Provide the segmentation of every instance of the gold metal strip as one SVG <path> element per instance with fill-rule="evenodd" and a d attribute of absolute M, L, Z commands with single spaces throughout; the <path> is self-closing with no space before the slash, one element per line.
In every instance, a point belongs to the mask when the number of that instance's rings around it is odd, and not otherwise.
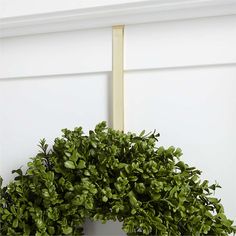
<path fill-rule="evenodd" d="M 112 124 L 114 129 L 122 131 L 124 130 L 124 83 L 123 79 L 124 71 L 124 27 L 123 25 L 119 25 L 117 26 L 113 26 L 112 31 L 112 38 L 113 42 L 112 46 L 113 48 L 112 52 L 113 50 L 112 73 L 112 92 L 113 96 L 112 107 Z"/>

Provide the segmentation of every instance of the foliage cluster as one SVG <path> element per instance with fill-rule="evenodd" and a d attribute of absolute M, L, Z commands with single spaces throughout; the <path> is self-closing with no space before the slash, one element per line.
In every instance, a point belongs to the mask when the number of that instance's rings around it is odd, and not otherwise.
<path fill-rule="evenodd" d="M 1 226 L 0 235 L 34 235 L 38 236 L 59 235 L 82 235 L 84 219 L 89 218 L 96 221 L 118 220 L 123 222 L 123 230 L 129 235 L 174 235 L 178 236 L 185 235 L 227 235 L 236 231 L 232 221 L 225 216 L 223 207 L 218 199 L 212 196 L 218 184 L 209 185 L 207 180 L 201 181 L 199 177 L 201 172 L 194 167 L 190 167 L 179 159 L 182 154 L 179 148 L 170 147 L 166 149 L 162 147 L 157 147 L 156 143 L 159 135 L 155 133 L 147 134 L 143 132 L 139 135 L 132 133 L 123 133 L 106 127 L 106 123 L 102 122 L 96 126 L 95 131 L 90 131 L 88 135 L 84 134 L 81 127 L 72 130 L 64 129 L 62 138 L 56 138 L 52 149 L 48 150 L 48 146 L 44 139 L 40 143 L 41 151 L 29 162 L 27 172 L 23 174 L 21 169 L 11 171 L 17 175 L 14 180 L 5 187 L 0 187 L 0 222 Z"/>

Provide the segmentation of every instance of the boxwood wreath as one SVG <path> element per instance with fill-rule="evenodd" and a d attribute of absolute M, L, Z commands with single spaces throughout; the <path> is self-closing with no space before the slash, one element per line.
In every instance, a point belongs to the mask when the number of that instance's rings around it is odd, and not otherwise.
<path fill-rule="evenodd" d="M 17 175 L 14 180 L 5 187 L 1 187 L 0 210 L 1 235 L 34 235 L 38 236 L 57 235 L 83 235 L 83 224 L 86 218 L 104 223 L 108 220 L 118 220 L 123 222 L 123 230 L 129 235 L 161 235 L 165 236 L 174 235 L 226 235 L 236 232 L 236 228 L 232 225 L 233 221 L 229 220 L 225 215 L 220 200 L 212 196 L 215 189 L 220 187 L 216 184 L 209 185 L 207 180 L 201 181 L 199 177 L 201 172 L 194 167 L 190 167 L 179 159 L 182 154 L 181 149 L 172 147 L 166 149 L 157 145 L 159 134 L 154 132 L 149 134 L 143 132 L 139 135 L 117 131 L 107 127 L 105 121 L 96 126 L 95 131 L 90 131 L 88 135 L 84 134 L 81 127 L 72 130 L 64 129 L 62 138 L 56 138 L 53 147 L 49 150 L 44 138 L 40 143 L 41 151 L 29 162 L 27 172 L 23 173 L 21 169 L 11 171 Z"/>

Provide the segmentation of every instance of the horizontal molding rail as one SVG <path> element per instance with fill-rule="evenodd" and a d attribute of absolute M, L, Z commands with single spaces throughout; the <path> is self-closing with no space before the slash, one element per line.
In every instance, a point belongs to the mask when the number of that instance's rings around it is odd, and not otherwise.
<path fill-rule="evenodd" d="M 42 78 L 42 79 L 47 78 L 59 78 L 67 76 L 75 77 L 78 76 L 100 75 L 109 74 L 111 75 L 112 71 L 92 71 L 94 72 L 89 72 L 67 73 L 62 73 L 56 74 L 58 73 L 53 74 L 49 74 L 31 75 L 24 76 L 22 75 L 18 76 L 0 77 L 0 82 L 4 80 L 6 81 L 7 80 L 25 79 Z"/>
<path fill-rule="evenodd" d="M 182 70 L 187 69 L 185 70 L 194 69 L 207 68 L 224 67 L 232 67 L 236 66 L 236 62 L 230 62 L 228 63 L 223 63 L 205 64 L 187 65 L 176 66 L 158 67 L 140 68 L 136 68 L 132 69 L 124 70 L 125 73 L 132 73 L 143 72 L 148 71 L 146 72 L 153 71 L 157 71 L 174 70 Z"/>
<path fill-rule="evenodd" d="M 128 73 L 146 72 L 153 71 L 154 71 L 177 70 L 201 68 L 206 68 L 225 67 L 232 67 L 236 66 L 236 62 L 232 62 L 228 63 L 224 63 L 206 64 L 191 65 L 175 66 L 164 67 L 144 68 L 124 69 L 124 75 Z M 30 75 L 24 76 L 22 75 L 18 76 L 0 77 L 0 82 L 3 81 L 10 80 L 21 79 L 46 78 L 55 78 L 67 76 L 72 76 L 76 77 L 77 76 L 96 75 L 107 74 L 112 78 L 112 72 L 111 70 L 109 71 L 101 71 L 95 72 L 97 71 L 89 72 L 68 73 L 58 74 L 50 74 Z"/>
<path fill-rule="evenodd" d="M 23 35 L 28 35 L 44 33 L 68 31 L 92 28 L 111 27 L 114 25 L 124 25 L 145 23 L 163 21 L 195 18 L 236 14 L 236 0 L 144 0 L 139 2 L 118 4 L 114 5 L 85 8 L 40 14 L 12 17 L 0 18 L 0 37 L 13 37 Z"/>

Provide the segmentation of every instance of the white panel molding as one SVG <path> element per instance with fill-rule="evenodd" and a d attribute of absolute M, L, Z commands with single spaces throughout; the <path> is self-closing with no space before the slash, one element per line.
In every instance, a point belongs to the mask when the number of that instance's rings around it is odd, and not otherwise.
<path fill-rule="evenodd" d="M 37 144 L 41 138 L 45 138 L 49 144 L 52 144 L 55 137 L 61 135 L 60 130 L 65 127 L 72 129 L 77 126 L 82 126 L 86 133 L 100 121 L 105 120 L 110 126 L 111 120 L 110 116 L 111 96 L 109 89 L 111 85 L 110 74 L 104 73 L 93 73 L 95 74 L 66 75 L 21 79 L 12 79 L 0 80 L 0 107 L 5 108 L 0 110 L 0 172 L 5 184 L 12 179 L 11 170 L 18 168 L 23 164 L 28 162 L 30 157 L 34 156 L 37 151 Z M 14 148 L 10 148 L 12 141 L 14 144 Z"/>
<path fill-rule="evenodd" d="M 113 25 L 122 25 L 146 23 L 152 22 L 174 20 L 187 19 L 194 18 L 236 14 L 236 0 L 148 0 L 150 1 L 145 0 L 131 3 L 115 4 L 108 6 L 101 6 L 55 12 L 21 16 L 0 18 L 0 37 L 7 37 L 32 34 L 46 33 L 53 32 L 68 31 L 88 28 L 109 27 Z"/>
<path fill-rule="evenodd" d="M 209 67 L 193 68 L 173 70 L 139 71 L 125 74 L 125 102 L 125 131 L 140 132 L 145 128 L 147 132 L 155 129 L 162 134 L 157 145 L 167 147 L 171 145 L 182 148 L 184 155 L 183 157 L 185 161 L 203 171 L 202 179 L 207 179 L 211 182 L 218 181 L 223 188 L 217 192 L 217 197 L 221 198 L 227 214 L 229 218 L 236 220 L 236 204 L 235 206 L 236 192 L 232 190 L 230 183 L 232 179 L 236 179 L 236 172 L 234 171 L 236 164 L 235 154 L 236 138 L 236 96 L 235 92 L 236 82 L 236 66 L 226 67 Z M 214 168 L 211 166 L 214 161 Z"/>
<path fill-rule="evenodd" d="M 0 41 L 0 63 L 1 67 L 0 72 L 0 78 L 30 77 L 50 75 L 72 74 L 96 72 L 111 71 L 112 67 L 111 56 L 112 58 L 112 32 L 111 28 L 99 28 L 99 29 L 64 32 L 23 36 L 19 37 L 3 38 Z"/>
<path fill-rule="evenodd" d="M 0 0 L 0 13 L 1 17 L 15 17 L 17 16 L 28 15 L 46 13 L 62 11 L 76 9 L 81 9 L 95 7 L 120 4 L 132 2 L 132 3 L 137 2 L 141 2 L 145 0 L 79 0 L 49 0 L 51 1 L 45 0 L 40 0 L 42 1 L 34 0 Z"/>
<path fill-rule="evenodd" d="M 146 72 L 160 71 L 177 70 L 187 70 L 205 68 L 215 68 L 230 67 L 234 67 L 236 66 L 236 62 L 230 63 L 230 62 L 228 63 L 223 63 L 205 64 L 200 64 L 188 65 L 174 66 L 156 67 L 146 67 L 140 68 L 128 69 L 124 70 L 124 73 L 128 74 L 129 73 Z"/>
<path fill-rule="evenodd" d="M 130 25 L 126 26 L 125 39 L 125 69 L 134 69 L 180 67 L 189 67 L 202 65 L 227 64 L 236 63 L 236 48 L 234 47 L 236 39 L 236 15 L 231 15 L 229 16 L 223 16 L 203 18 L 183 20 L 179 21 L 170 21 L 145 24 Z"/>
<path fill-rule="evenodd" d="M 94 71 L 90 72 L 85 72 L 73 73 L 69 73 L 51 74 L 38 74 L 27 76 L 21 76 L 23 75 L 16 76 L 12 76 L 0 77 L 0 84 L 1 82 L 2 81 L 18 80 L 21 79 L 43 79 L 56 78 L 60 78 L 68 76 L 68 77 L 85 76 L 102 75 L 109 75 L 107 76 L 111 77 L 111 71 Z"/>
<path fill-rule="evenodd" d="M 128 69 L 124 70 L 124 73 L 127 74 L 141 72 L 164 71 L 162 70 L 179 70 L 184 69 L 189 70 L 187 69 L 202 68 L 210 68 L 214 67 L 217 68 L 228 67 L 232 67 L 236 66 L 236 62 L 234 63 L 226 63 L 206 64 L 191 65 L 177 66 L 155 67 L 143 68 Z M 12 76 L 0 77 L 0 82 L 6 80 L 6 81 L 20 79 L 31 79 L 36 78 L 34 79 L 40 78 L 38 79 L 51 78 L 58 78 L 68 76 L 78 76 L 93 75 L 97 75 L 108 74 L 111 78 L 112 71 L 94 71 L 90 72 L 72 73 L 48 74 L 42 74 L 38 75 L 22 76 L 23 75 L 16 76 Z"/>

